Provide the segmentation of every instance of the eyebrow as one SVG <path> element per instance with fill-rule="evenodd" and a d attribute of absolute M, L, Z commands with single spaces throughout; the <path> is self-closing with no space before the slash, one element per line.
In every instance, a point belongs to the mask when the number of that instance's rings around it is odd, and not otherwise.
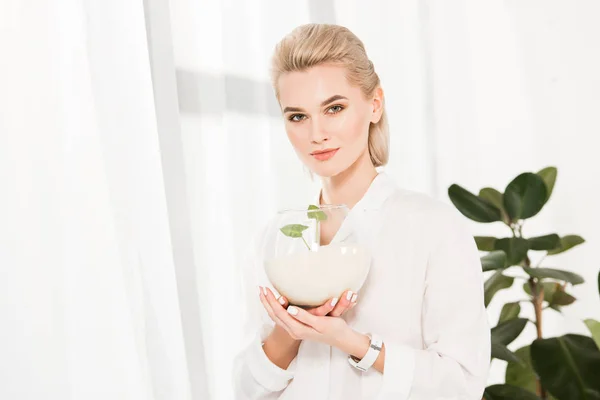
<path fill-rule="evenodd" d="M 320 106 L 323 107 L 335 101 L 340 100 L 348 100 L 347 98 L 341 95 L 334 95 L 327 99 L 322 102 Z M 288 112 L 298 112 L 305 111 L 301 108 L 297 107 L 285 107 L 283 111 L 284 114 Z"/>

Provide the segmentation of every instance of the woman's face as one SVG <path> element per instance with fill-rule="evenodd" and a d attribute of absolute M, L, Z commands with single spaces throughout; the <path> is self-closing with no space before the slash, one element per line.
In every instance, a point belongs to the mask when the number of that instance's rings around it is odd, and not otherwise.
<path fill-rule="evenodd" d="M 319 65 L 302 72 L 294 72 L 283 74 L 279 79 L 279 89 L 280 105 L 283 112 L 288 138 L 302 162 L 312 171 L 322 177 L 332 177 L 344 171 L 356 162 L 362 156 L 368 157 L 368 144 L 369 124 L 379 122 L 383 108 L 383 94 L 381 89 L 376 90 L 372 98 L 366 99 L 359 88 L 349 85 L 345 75 L 346 71 L 343 67 L 331 65 Z"/>

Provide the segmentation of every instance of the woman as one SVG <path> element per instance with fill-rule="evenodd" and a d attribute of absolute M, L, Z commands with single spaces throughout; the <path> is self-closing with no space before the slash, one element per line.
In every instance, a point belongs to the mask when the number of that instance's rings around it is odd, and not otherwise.
<path fill-rule="evenodd" d="M 401 189 L 385 174 L 376 170 L 388 162 L 388 138 L 383 89 L 361 41 L 346 28 L 334 25 L 311 24 L 298 27 L 277 45 L 273 59 L 273 84 L 284 118 L 288 137 L 301 161 L 323 181 L 319 199 L 322 204 L 346 204 L 359 222 L 357 227 L 373 255 L 371 270 L 360 294 L 345 292 L 318 308 L 306 310 L 291 306 L 268 287 L 259 252 L 244 274 L 245 284 L 254 286 L 247 315 L 252 338 L 236 359 L 234 375 L 236 399 L 289 399 L 302 400 L 373 399 L 418 400 L 481 399 L 486 381 L 490 360 L 490 333 L 484 304 L 481 266 L 476 246 L 461 217 L 450 207 L 421 194 Z M 257 249 L 263 245 L 259 235 Z"/>

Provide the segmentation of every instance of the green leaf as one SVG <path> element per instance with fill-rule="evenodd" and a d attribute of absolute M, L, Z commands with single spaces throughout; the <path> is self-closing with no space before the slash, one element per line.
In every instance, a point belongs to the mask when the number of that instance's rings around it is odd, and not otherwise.
<path fill-rule="evenodd" d="M 291 224 L 285 226 L 280 229 L 283 234 L 289 237 L 295 238 L 299 238 L 302 237 L 303 233 L 304 230 L 308 229 L 308 226 L 303 225 L 299 224 Z"/>
<path fill-rule="evenodd" d="M 481 257 L 482 268 L 483 272 L 505 268 L 506 266 L 506 254 L 502 251 L 493 251 Z"/>
<path fill-rule="evenodd" d="M 320 210 L 319 206 L 313 205 L 309 205 L 307 214 L 308 218 L 317 220 L 318 221 L 323 221 L 327 220 L 327 216 L 325 212 L 321 211 L 313 211 L 316 210 Z"/>
<path fill-rule="evenodd" d="M 561 270 L 549 268 L 539 268 L 523 267 L 523 270 L 528 274 L 533 277 L 540 278 L 550 278 L 571 283 L 571 284 L 575 285 L 583 283 L 584 281 L 583 277 L 575 273 L 568 271 Z"/>
<path fill-rule="evenodd" d="M 501 210 L 503 209 L 503 194 L 497 190 L 493 188 L 482 188 L 479 193 L 479 197 L 487 201 L 493 205 L 497 208 Z"/>
<path fill-rule="evenodd" d="M 505 252 L 507 256 L 508 266 L 518 265 L 527 257 L 527 253 L 529 249 L 529 243 L 526 239 L 517 237 L 510 238 L 504 238 L 496 240 L 495 245 L 495 250 L 501 250 Z"/>
<path fill-rule="evenodd" d="M 495 327 L 491 329 L 491 342 L 505 345 L 505 346 L 509 344 L 513 341 L 520 335 L 528 321 L 526 318 L 515 318 L 501 323 Z"/>
<path fill-rule="evenodd" d="M 483 397 L 486 400 L 541 400 L 538 396 L 524 389 L 517 387 L 505 384 L 497 384 L 488 387 L 485 389 Z"/>
<path fill-rule="evenodd" d="M 471 219 L 478 222 L 487 223 L 494 222 L 502 220 L 501 213 L 499 209 L 487 201 L 482 199 L 456 184 L 453 184 L 448 190 L 448 194 L 452 202 L 455 206 L 462 214 Z"/>
<path fill-rule="evenodd" d="M 575 235 L 569 235 L 562 237 L 560 241 L 560 245 L 556 248 L 548 252 L 548 255 L 553 255 L 562 253 L 572 248 L 585 242 L 585 241 L 581 236 Z"/>
<path fill-rule="evenodd" d="M 568 334 L 560 337 L 545 339 L 536 339 L 531 346 L 531 358 L 534 369 L 541 379 L 541 384 L 558 399 L 600 399 L 600 352 L 592 339 L 585 336 L 573 334 Z"/>
<path fill-rule="evenodd" d="M 537 175 L 541 177 L 545 184 L 547 189 L 546 202 L 547 202 L 551 195 L 554 187 L 557 175 L 557 167 L 548 167 L 538 171 Z"/>
<path fill-rule="evenodd" d="M 592 335 L 592 337 L 598 348 L 600 349 L 600 322 L 597 321 L 592 319 L 586 319 L 584 322 L 590 331 Z"/>
<path fill-rule="evenodd" d="M 550 302 L 549 302 L 551 307 L 555 305 L 562 306 L 570 305 L 571 304 L 576 301 L 576 298 L 569 294 L 564 291 L 561 286 L 558 286 L 557 290 L 555 292 L 552 297 Z"/>
<path fill-rule="evenodd" d="M 550 304 L 550 308 L 560 313 L 562 313 L 562 310 L 560 306 L 555 304 L 551 305 Z"/>
<path fill-rule="evenodd" d="M 497 239 L 495 237 L 475 236 L 474 238 L 477 245 L 477 248 L 481 251 L 493 251 L 494 249 L 494 244 Z"/>
<path fill-rule="evenodd" d="M 529 249 L 539 251 L 548 250 L 552 250 L 556 248 L 560 245 L 560 238 L 556 233 L 548 235 L 530 238 L 528 239 L 529 245 Z"/>
<path fill-rule="evenodd" d="M 521 363 L 513 362 L 509 362 L 506 367 L 505 376 L 505 382 L 510 385 L 515 386 L 527 391 L 532 394 L 536 394 L 537 389 L 536 376 L 535 372 L 531 363 L 530 352 L 530 346 L 528 345 L 517 350 L 513 353 L 522 361 Z M 551 400 L 555 400 L 550 394 L 547 399 Z M 515 396 L 515 400 L 521 398 Z"/>
<path fill-rule="evenodd" d="M 494 295 L 500 290 L 505 289 L 511 287 L 514 281 L 514 277 L 509 277 L 502 274 L 501 271 L 497 271 L 489 278 L 488 278 L 484 284 L 484 290 L 485 294 L 484 299 L 485 306 L 487 307 L 491 301 Z"/>
<path fill-rule="evenodd" d="M 544 289 L 544 300 L 550 302 L 551 302 L 555 292 L 559 289 L 560 283 L 547 281 L 541 283 Z M 523 286 L 524 291 L 531 296 L 533 296 L 529 283 L 525 282 Z M 537 285 L 538 289 L 540 284 L 538 281 Z"/>
<path fill-rule="evenodd" d="M 504 207 L 512 220 L 525 219 L 535 216 L 542 208 L 546 201 L 547 195 L 547 189 L 545 184 L 541 177 L 532 173 L 523 173 L 514 179 L 507 187 L 504 194 Z"/>
<path fill-rule="evenodd" d="M 500 343 L 491 343 L 491 358 L 494 358 L 510 362 L 519 363 L 522 361 L 512 352 L 504 345 Z"/>
<path fill-rule="evenodd" d="M 501 311 L 498 323 L 499 324 L 503 322 L 517 318 L 521 310 L 520 303 L 518 302 L 514 302 L 512 303 L 506 303 L 503 307 Z"/>

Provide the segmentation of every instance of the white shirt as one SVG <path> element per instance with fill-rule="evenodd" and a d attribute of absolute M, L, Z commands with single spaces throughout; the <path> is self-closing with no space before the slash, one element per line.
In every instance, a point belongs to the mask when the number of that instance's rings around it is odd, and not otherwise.
<path fill-rule="evenodd" d="M 462 216 L 452 207 L 425 195 L 399 188 L 387 174 L 381 172 L 374 180 L 366 193 L 349 213 L 358 240 L 370 248 L 373 258 L 369 275 L 358 296 L 358 304 L 343 316 L 351 328 L 363 333 L 376 333 L 383 339 L 386 351 L 383 375 L 373 368 L 363 373 L 347 363 L 347 355 L 334 347 L 311 341 L 302 341 L 297 356 L 285 371 L 268 360 L 262 348 L 262 342 L 273 328 L 273 323 L 264 310 L 258 296 L 258 285 L 271 287 L 264 272 L 260 250 L 265 245 L 263 233 L 257 239 L 254 260 L 243 273 L 247 304 L 246 342 L 235 361 L 233 374 L 236 400 L 282 399 L 291 400 L 352 400 L 356 399 L 431 400 L 480 400 L 486 384 L 490 362 L 490 330 L 484 305 L 483 276 L 478 250 Z"/>

